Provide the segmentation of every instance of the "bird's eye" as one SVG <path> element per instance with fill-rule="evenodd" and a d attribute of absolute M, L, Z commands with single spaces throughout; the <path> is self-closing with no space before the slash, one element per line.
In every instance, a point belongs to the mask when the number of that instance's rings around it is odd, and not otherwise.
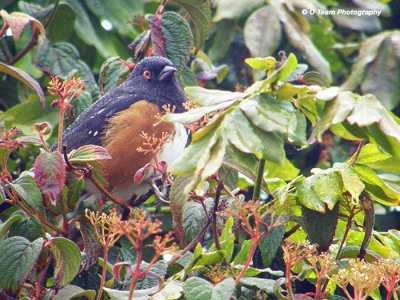
<path fill-rule="evenodd" d="M 150 79 L 151 77 L 151 73 L 147 70 L 143 72 L 143 77 L 146 79 Z"/>

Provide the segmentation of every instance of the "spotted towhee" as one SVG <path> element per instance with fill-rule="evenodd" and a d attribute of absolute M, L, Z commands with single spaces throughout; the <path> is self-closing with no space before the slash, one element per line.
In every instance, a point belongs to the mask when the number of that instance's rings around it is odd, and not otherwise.
<path fill-rule="evenodd" d="M 109 91 L 86 110 L 63 132 L 63 143 L 66 147 L 68 152 L 88 144 L 100 145 L 106 149 L 112 158 L 101 162 L 109 183 L 109 189 L 115 196 L 128 200 L 133 194 L 142 195 L 149 190 L 148 184 L 134 185 L 133 179 L 136 172 L 152 160 L 151 156 L 137 151 L 144 141 L 139 135 L 144 132 L 151 136 L 161 137 L 163 133 L 169 134 L 169 140 L 163 146 L 158 155 L 158 160 L 166 162 L 168 166 L 181 154 L 188 140 L 188 132 L 182 125 L 164 122 L 157 118 L 158 114 L 163 112 L 165 105 L 169 105 L 174 108 L 177 113 L 185 111 L 183 105 L 187 99 L 181 86 L 175 74 L 176 70 L 170 60 L 162 57 L 148 57 L 138 63 L 126 81 L 116 88 Z"/>

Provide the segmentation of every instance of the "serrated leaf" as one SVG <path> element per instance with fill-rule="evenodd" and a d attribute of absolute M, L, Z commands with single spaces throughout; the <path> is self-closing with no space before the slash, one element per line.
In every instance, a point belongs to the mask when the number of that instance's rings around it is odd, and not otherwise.
<path fill-rule="evenodd" d="M 41 223 L 39 221 L 35 216 L 28 218 L 19 221 L 13 224 L 10 229 L 9 235 L 12 236 L 21 236 L 26 238 L 30 241 L 33 241 L 37 239 L 43 237 L 43 239 L 46 235 L 46 234 Z"/>
<path fill-rule="evenodd" d="M 192 240 L 200 233 L 201 229 L 205 226 L 208 221 L 208 217 L 205 211 L 203 206 L 199 203 L 193 202 L 189 202 L 185 207 L 182 217 L 183 221 L 184 239 L 188 242 Z M 206 209 L 211 209 L 213 202 L 211 198 L 211 201 L 206 201 L 205 205 Z"/>
<path fill-rule="evenodd" d="M 299 202 L 308 209 L 317 211 L 324 214 L 326 210 L 325 205 L 327 205 L 329 210 L 332 210 L 341 197 L 343 190 L 343 184 L 342 180 L 338 174 L 334 170 L 330 169 L 328 170 L 321 170 L 317 173 L 307 178 L 297 186 L 297 194 L 299 198 Z"/>
<path fill-rule="evenodd" d="M 321 74 L 317 72 L 313 71 L 312 71 L 305 73 L 303 76 L 303 81 L 309 85 L 318 85 L 322 87 L 329 87 L 329 83 L 327 79 Z"/>
<path fill-rule="evenodd" d="M 282 243 L 284 237 L 286 224 L 286 218 L 281 218 L 284 223 L 277 226 L 272 227 L 268 232 L 265 237 L 260 240 L 259 247 L 264 267 L 265 266 L 270 266 L 272 262 L 275 257 L 278 250 Z"/>
<path fill-rule="evenodd" d="M 217 105 L 221 103 L 234 100 L 238 100 L 243 98 L 247 95 L 244 93 L 234 92 L 208 89 L 200 87 L 186 87 L 185 92 L 193 103 L 202 107 Z"/>
<path fill-rule="evenodd" d="M 215 300 L 221 300 L 230 299 L 235 289 L 235 283 L 232 278 L 228 278 L 224 280 L 218 284 L 214 286 L 210 283 L 204 279 L 197 277 L 191 277 L 185 282 L 183 287 L 185 295 L 187 299 L 200 300 L 206 299 Z"/>
<path fill-rule="evenodd" d="M 96 296 L 96 291 L 92 290 L 85 290 L 82 288 L 78 286 L 74 285 L 68 285 L 61 289 L 60 289 L 54 297 L 54 300 L 64 300 L 68 299 L 68 300 L 80 297 L 84 297 L 91 300 L 92 298 L 93 300 Z"/>
<path fill-rule="evenodd" d="M 163 35 L 166 51 L 167 56 L 173 63 L 175 67 L 179 70 L 183 68 L 186 64 L 190 56 L 190 52 L 193 45 L 193 39 L 189 24 L 187 22 L 183 17 L 178 14 L 174 12 L 166 12 L 162 14 L 161 21 L 161 30 Z"/>
<path fill-rule="evenodd" d="M 80 79 L 85 80 L 85 89 L 89 92 L 93 99 L 97 99 L 99 95 L 99 89 L 94 78 L 94 76 L 86 63 L 80 59 L 79 53 L 75 47 L 72 44 L 64 42 L 60 42 L 52 45 L 46 40 L 38 49 L 37 59 L 35 62 L 38 67 L 66 80 L 72 71 L 76 71 Z"/>
<path fill-rule="evenodd" d="M 126 80 L 130 73 L 129 69 L 126 64 L 123 63 L 121 58 L 117 57 L 111 57 L 105 61 L 102 65 L 100 70 L 99 81 L 99 85 L 101 93 L 104 94 L 108 91 L 118 86 Z"/>
<path fill-rule="evenodd" d="M 44 95 L 44 93 L 41 87 L 38 82 L 34 79 L 27 73 L 24 71 L 13 66 L 8 65 L 4 63 L 0 62 L 0 72 L 4 73 L 11 76 L 15 78 L 31 89 L 36 92 L 36 93 L 39 97 L 40 101 L 42 104 L 42 106 L 44 106 L 46 102 Z"/>
<path fill-rule="evenodd" d="M 23 172 L 14 182 L 9 184 L 14 188 L 18 195 L 22 198 L 36 211 L 40 214 L 44 216 L 44 209 L 41 192 L 37 186 L 35 180 L 30 172 Z"/>
<path fill-rule="evenodd" d="M 54 273 L 57 286 L 65 286 L 72 281 L 79 271 L 82 259 L 80 250 L 76 244 L 70 240 L 65 238 L 57 237 L 51 240 L 50 251 L 52 252 L 55 262 Z"/>
<path fill-rule="evenodd" d="M 71 151 L 69 154 L 69 162 L 72 163 L 78 163 L 94 161 L 111 159 L 111 157 L 105 148 L 102 147 L 97 145 L 84 145 L 75 150 Z"/>
<path fill-rule="evenodd" d="M 334 237 L 338 219 L 339 204 L 337 202 L 332 210 L 327 210 L 323 213 L 303 207 L 302 208 L 302 213 L 303 227 L 308 236 L 312 243 L 318 244 L 319 251 L 327 251 L 332 242 Z"/>
<path fill-rule="evenodd" d="M 195 34 L 194 35 L 196 48 L 195 49 L 195 54 L 202 47 L 208 35 L 210 28 L 212 24 L 211 15 L 211 8 L 209 0 L 173 0 L 170 2 L 179 4 L 185 11 L 188 15 L 193 24 Z"/>
<path fill-rule="evenodd" d="M 66 176 L 66 172 L 64 160 L 62 155 L 59 151 L 55 151 L 51 153 L 45 152 L 41 153 L 36 159 L 34 165 L 34 175 L 35 181 L 37 185 L 43 194 L 48 197 L 52 202 L 54 204 L 58 198 L 64 185 Z"/>
<path fill-rule="evenodd" d="M 16 292 L 20 287 L 20 286 L 28 277 L 36 262 L 42 250 L 43 238 L 40 238 L 31 243 L 30 241 L 22 237 L 11 237 L 11 238 L 0 240 L 0 288 L 14 292 Z"/>
<path fill-rule="evenodd" d="M 261 57 L 269 55 L 272 55 L 279 45 L 281 38 L 281 27 L 279 17 L 275 10 L 275 8 L 271 6 L 265 6 L 255 11 L 254 11 L 246 21 L 244 28 L 244 35 L 245 43 L 250 52 L 253 57 Z"/>
<path fill-rule="evenodd" d="M 85 258 L 82 269 L 87 270 L 93 265 L 97 263 L 99 257 L 101 252 L 101 245 L 92 224 L 90 222 L 86 217 L 81 217 L 79 220 L 80 225 L 79 228 L 84 244 Z"/>

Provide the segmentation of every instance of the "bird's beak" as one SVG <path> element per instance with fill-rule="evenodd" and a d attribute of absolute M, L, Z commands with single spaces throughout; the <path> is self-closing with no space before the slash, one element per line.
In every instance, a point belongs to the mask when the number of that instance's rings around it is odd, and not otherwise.
<path fill-rule="evenodd" d="M 175 74 L 176 70 L 174 67 L 170 66 L 165 66 L 161 71 L 159 76 L 159 80 L 162 81 L 170 78 Z"/>

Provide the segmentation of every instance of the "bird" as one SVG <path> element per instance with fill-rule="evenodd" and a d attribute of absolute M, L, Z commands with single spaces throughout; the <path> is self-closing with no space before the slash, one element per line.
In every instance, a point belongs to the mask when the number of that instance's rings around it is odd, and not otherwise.
<path fill-rule="evenodd" d="M 168 134 L 168 140 L 159 151 L 158 156 L 159 161 L 164 161 L 170 166 L 182 153 L 187 144 L 189 135 L 187 130 L 182 124 L 165 122 L 160 120 L 158 115 L 164 111 L 166 106 L 173 107 L 175 113 L 181 113 L 185 111 L 184 104 L 188 101 L 176 74 L 176 69 L 171 61 L 165 57 L 151 56 L 141 60 L 135 67 L 126 81 L 119 86 L 107 92 L 82 113 L 76 119 L 63 133 L 62 142 L 68 152 L 73 151 L 84 145 L 96 145 L 104 147 L 110 155 L 112 159 L 100 161 L 108 181 L 108 190 L 117 197 L 128 200 L 135 194 L 139 196 L 149 191 L 150 187 L 147 183 L 134 184 L 133 179 L 137 171 L 152 161 L 152 157 L 136 150 L 142 145 L 143 141 L 140 135 L 144 132 L 151 136 L 161 137 L 163 133 Z M 93 193 L 93 187 L 84 187 Z M 52 147 L 53 151 L 57 148 L 57 144 Z"/>

